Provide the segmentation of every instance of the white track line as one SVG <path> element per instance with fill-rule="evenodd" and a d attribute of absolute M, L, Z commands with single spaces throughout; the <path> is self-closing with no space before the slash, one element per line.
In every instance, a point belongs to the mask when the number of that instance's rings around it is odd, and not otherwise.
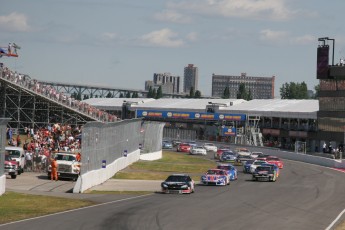
<path fill-rule="evenodd" d="M 332 229 L 335 224 L 341 217 L 345 212 L 345 208 L 337 217 L 325 230 L 328 230 Z"/>
<path fill-rule="evenodd" d="M 95 207 L 99 206 L 108 205 L 106 204 L 118 203 L 118 202 L 130 200 L 147 196 L 152 195 L 153 195 L 153 193 L 151 194 L 147 194 L 134 197 L 131 197 L 119 200 L 112 201 L 104 203 L 94 205 L 80 208 L 64 211 L 56 213 L 54 213 L 42 216 L 30 218 L 22 220 L 12 222 L 3 224 L 0 224 L 0 227 L 12 224 L 23 222 L 27 221 L 32 220 L 43 218 L 45 217 L 57 215 L 67 213 L 81 210 Z"/>

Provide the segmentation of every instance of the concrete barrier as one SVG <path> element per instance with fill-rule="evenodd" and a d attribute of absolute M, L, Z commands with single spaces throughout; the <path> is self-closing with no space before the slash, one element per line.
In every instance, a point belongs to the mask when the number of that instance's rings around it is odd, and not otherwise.
<path fill-rule="evenodd" d="M 110 164 L 105 167 L 107 168 L 101 168 L 97 170 L 93 170 L 86 173 L 80 176 L 79 177 L 73 189 L 73 193 L 82 193 L 88 189 L 92 187 L 103 183 L 110 178 L 117 172 L 125 168 L 131 164 L 139 160 L 140 158 L 140 151 L 139 149 L 131 153 L 127 154 L 127 157 L 120 157 Z"/>
<path fill-rule="evenodd" d="M 163 158 L 162 157 L 162 151 L 159 151 L 151 153 L 140 154 L 140 149 L 134 152 L 127 155 L 127 157 L 123 157 L 119 158 L 112 163 L 106 166 L 106 168 L 102 168 L 88 172 L 79 177 L 73 189 L 73 193 L 82 193 L 88 189 L 95 186 L 103 183 L 112 177 L 119 171 L 125 168 L 131 164 L 139 160 L 138 159 L 151 161 Z"/>
<path fill-rule="evenodd" d="M 0 175 L 0 196 L 5 193 L 6 185 L 6 175 L 2 175 L 1 177 Z"/>
<path fill-rule="evenodd" d="M 152 161 L 157 160 L 162 158 L 162 150 L 159 151 L 151 153 L 145 153 L 140 155 L 140 160 Z"/>

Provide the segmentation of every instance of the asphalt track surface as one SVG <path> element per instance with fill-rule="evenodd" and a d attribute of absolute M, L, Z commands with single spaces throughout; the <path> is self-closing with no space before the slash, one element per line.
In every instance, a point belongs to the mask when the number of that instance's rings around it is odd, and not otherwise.
<path fill-rule="evenodd" d="M 175 195 L 156 193 L 137 197 L 115 198 L 110 202 L 90 207 L 4 225 L 0 225 L 0 229 L 18 229 L 35 230 L 43 227 L 51 229 L 93 229 L 129 229 L 165 229 L 169 230 L 184 229 L 246 229 L 271 230 L 281 229 L 308 230 L 327 229 L 345 207 L 345 174 L 335 170 L 308 164 L 284 160 L 285 166 L 276 182 L 251 182 L 251 175 L 239 172 L 239 179 L 228 186 L 209 186 L 197 185 L 195 194 L 188 195 Z M 342 216 L 339 221 L 343 220 Z"/>

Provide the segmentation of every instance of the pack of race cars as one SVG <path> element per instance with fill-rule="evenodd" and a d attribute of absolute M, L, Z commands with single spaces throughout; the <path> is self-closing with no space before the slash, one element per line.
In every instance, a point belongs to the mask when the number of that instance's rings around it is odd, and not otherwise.
<path fill-rule="evenodd" d="M 212 145 L 212 149 L 207 151 L 214 151 L 214 158 L 218 160 L 217 165 L 215 168 L 208 169 L 200 178 L 200 185 L 217 185 L 223 186 L 230 185 L 231 181 L 234 181 L 238 179 L 238 171 L 241 167 L 244 174 L 250 174 L 252 181 L 268 181 L 275 182 L 280 174 L 280 170 L 284 168 L 284 163 L 280 158 L 260 152 L 251 152 L 244 148 L 240 148 L 233 151 L 229 148 L 223 147 L 216 149 Z M 161 185 L 163 193 L 191 193 L 195 191 L 195 182 L 188 174 L 172 174 Z M 174 183 L 168 180 L 172 177 L 174 178 L 178 177 L 185 178 L 182 180 L 189 181 L 185 183 Z M 183 188 L 178 186 L 183 184 Z M 201 153 L 200 155 L 205 155 L 205 153 Z M 182 147 L 177 150 L 181 151 Z M 209 143 L 205 145 L 209 147 Z M 192 146 L 189 153 L 192 154 L 191 150 Z M 173 184 L 173 186 L 169 185 Z"/>

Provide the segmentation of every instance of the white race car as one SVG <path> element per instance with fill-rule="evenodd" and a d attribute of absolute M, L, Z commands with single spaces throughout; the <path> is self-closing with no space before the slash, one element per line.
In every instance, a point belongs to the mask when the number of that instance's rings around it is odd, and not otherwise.
<path fill-rule="evenodd" d="M 261 164 L 265 164 L 269 163 L 266 161 L 256 160 L 251 164 L 250 169 L 250 173 L 254 173 L 256 168 L 259 166 L 263 165 Z"/>
<path fill-rule="evenodd" d="M 208 151 L 218 152 L 216 151 L 218 150 L 217 146 L 216 146 L 212 143 L 204 143 L 203 147 Z"/>
<path fill-rule="evenodd" d="M 190 151 L 190 154 L 195 155 L 207 155 L 207 152 L 205 148 L 201 146 L 195 146 L 197 147 L 192 147 Z"/>

